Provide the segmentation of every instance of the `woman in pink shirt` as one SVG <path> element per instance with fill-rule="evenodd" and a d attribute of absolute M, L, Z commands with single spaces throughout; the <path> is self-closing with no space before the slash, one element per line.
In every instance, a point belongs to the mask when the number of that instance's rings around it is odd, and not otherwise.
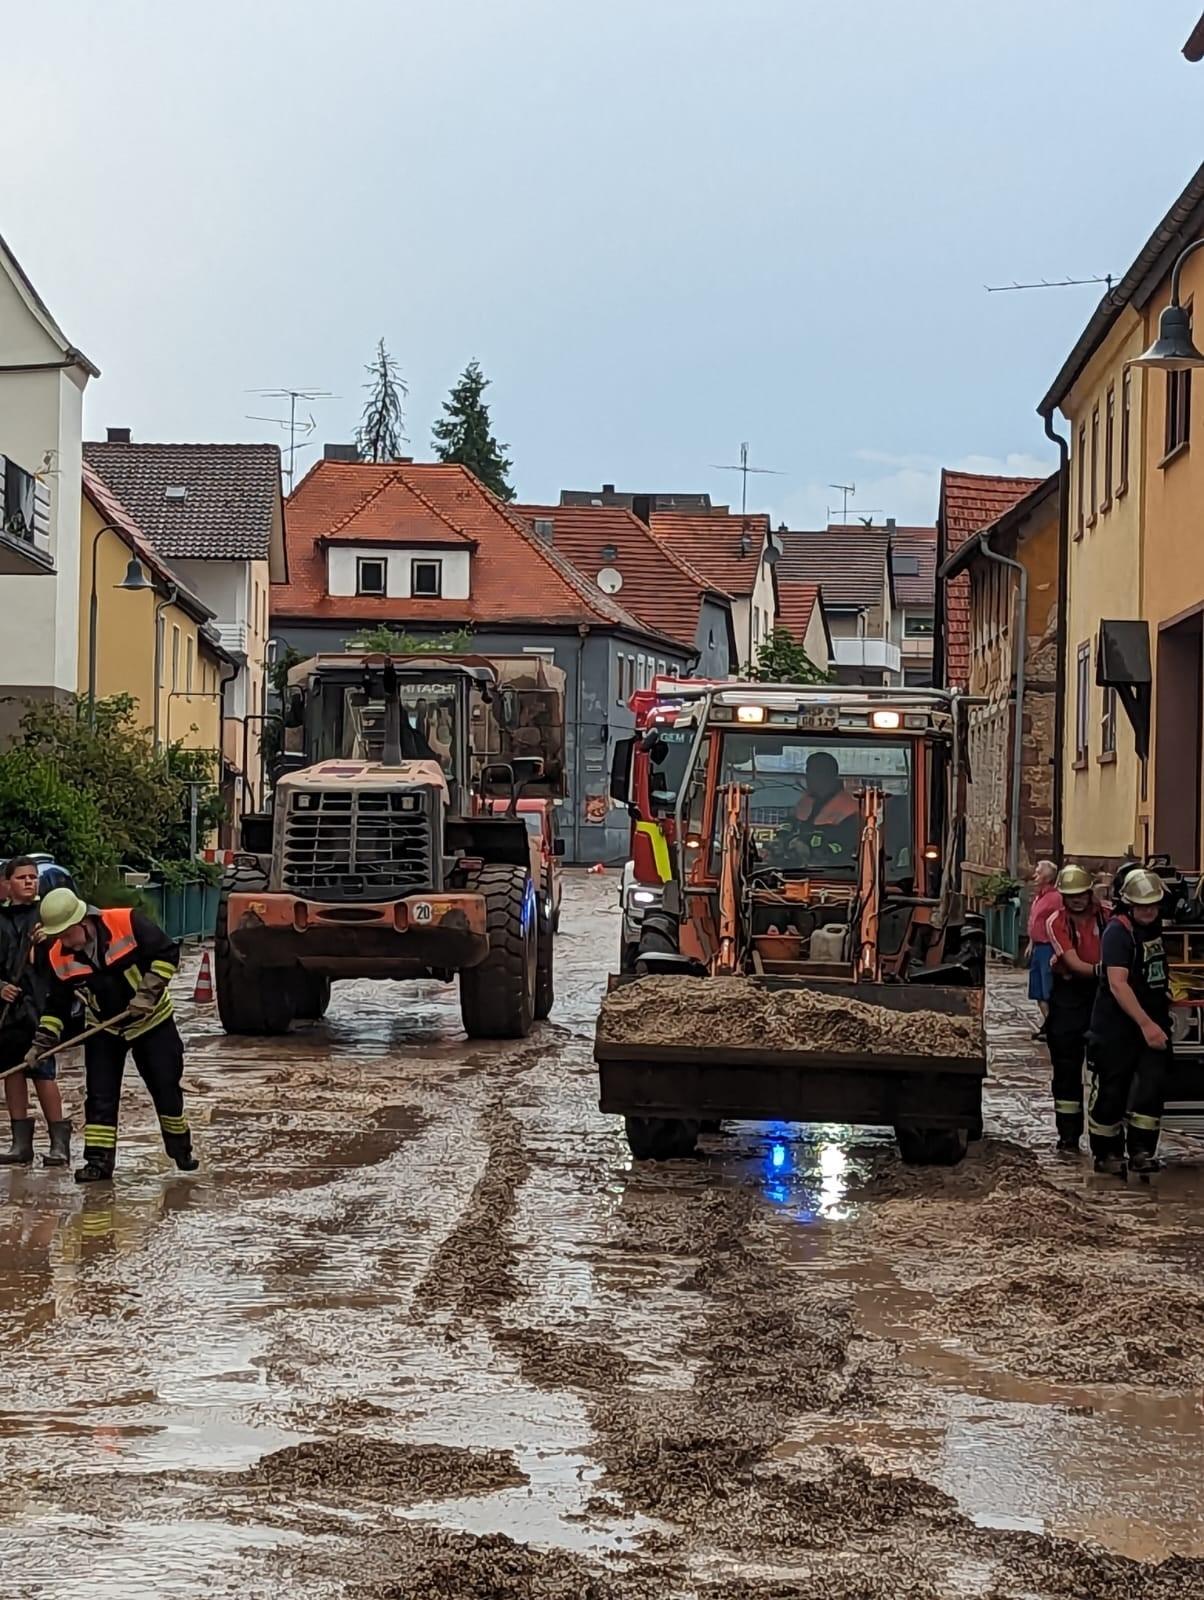
<path fill-rule="evenodd" d="M 1051 966 L 1052 947 L 1049 942 L 1047 927 L 1049 917 L 1061 908 L 1061 897 L 1055 886 L 1058 870 L 1056 864 L 1048 860 L 1042 860 L 1037 863 L 1033 876 L 1034 893 L 1029 912 L 1027 956 L 1029 961 L 1028 997 L 1037 1002 L 1042 1021 L 1034 1037 L 1044 1040 L 1053 980 Z"/>

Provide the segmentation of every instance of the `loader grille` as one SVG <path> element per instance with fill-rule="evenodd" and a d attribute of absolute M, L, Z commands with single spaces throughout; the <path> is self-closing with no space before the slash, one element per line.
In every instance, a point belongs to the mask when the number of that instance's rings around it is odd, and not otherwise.
<path fill-rule="evenodd" d="M 285 891 L 323 901 L 383 901 L 434 888 L 433 831 L 425 793 L 381 790 L 305 790 L 292 794 L 286 818 L 282 878 Z"/>

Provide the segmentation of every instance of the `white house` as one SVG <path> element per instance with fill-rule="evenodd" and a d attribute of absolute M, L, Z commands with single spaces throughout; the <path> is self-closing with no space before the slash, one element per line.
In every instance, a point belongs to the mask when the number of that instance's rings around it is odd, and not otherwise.
<path fill-rule="evenodd" d="M 89 378 L 98 376 L 98 369 L 68 340 L 5 243 L 0 237 L 0 614 L 0 740 L 14 732 L 25 701 L 73 695 L 78 685 L 79 638 L 82 399 Z"/>

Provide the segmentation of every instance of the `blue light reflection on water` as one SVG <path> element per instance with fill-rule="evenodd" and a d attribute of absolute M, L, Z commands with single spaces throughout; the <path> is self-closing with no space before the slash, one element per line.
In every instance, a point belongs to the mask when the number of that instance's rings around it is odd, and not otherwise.
<path fill-rule="evenodd" d="M 767 1127 L 768 1140 L 759 1158 L 760 1184 L 765 1199 L 805 1225 L 823 1217 L 839 1216 L 846 1197 L 849 1160 L 846 1145 L 834 1137 L 815 1144 L 787 1136 L 788 1124 L 770 1123 Z"/>

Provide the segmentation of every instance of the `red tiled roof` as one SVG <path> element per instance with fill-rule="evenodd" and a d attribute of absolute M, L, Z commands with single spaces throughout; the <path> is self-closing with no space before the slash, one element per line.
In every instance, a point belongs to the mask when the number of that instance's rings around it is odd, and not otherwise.
<path fill-rule="evenodd" d="M 290 581 L 271 585 L 273 618 L 447 626 L 503 624 L 612 626 L 659 638 L 666 636 L 635 619 L 626 609 L 591 585 L 553 548 L 537 538 L 522 519 L 489 492 L 463 466 L 436 464 L 371 464 L 325 461 L 316 463 L 288 500 L 286 527 Z M 474 546 L 470 599 L 329 596 L 324 541 L 333 534 L 336 542 L 358 523 L 377 544 L 408 544 L 443 529 L 438 542 L 461 542 Z"/>
<path fill-rule="evenodd" d="M 688 561 L 694 569 L 734 598 L 750 597 L 755 589 L 764 539 L 771 529 L 768 514 L 731 515 L 654 512 L 651 517 L 651 530 L 655 537 Z M 752 546 L 747 554 L 742 553 L 741 542 L 746 532 Z"/>
<path fill-rule="evenodd" d="M 570 504 L 543 506 L 526 504 L 509 507 L 532 524 L 537 520 L 552 523 L 554 546 L 589 581 L 604 567 L 614 567 L 624 580 L 620 594 L 623 605 L 643 621 L 694 649 L 702 601 L 709 595 L 730 608 L 730 597 L 695 570 L 676 549 L 657 540 L 644 523 L 625 507 Z"/>
<path fill-rule="evenodd" d="M 821 601 L 821 590 L 818 584 L 786 579 L 779 579 L 777 623 L 788 630 L 798 644 L 803 644 L 817 604 Z"/>
<path fill-rule="evenodd" d="M 935 526 L 897 527 L 894 531 L 891 545 L 895 596 L 897 604 L 905 608 L 933 607 L 935 599 L 936 577 L 936 550 L 937 530 Z M 907 569 L 909 559 L 915 563 L 917 570 L 914 574 Z"/>
<path fill-rule="evenodd" d="M 985 528 L 1045 480 L 1041 478 L 996 476 L 942 469 L 936 559 L 938 567 L 961 547 L 967 538 Z M 968 682 L 970 661 L 969 575 L 964 573 L 943 581 L 941 638 L 939 643 L 946 687 L 965 687 Z"/>

